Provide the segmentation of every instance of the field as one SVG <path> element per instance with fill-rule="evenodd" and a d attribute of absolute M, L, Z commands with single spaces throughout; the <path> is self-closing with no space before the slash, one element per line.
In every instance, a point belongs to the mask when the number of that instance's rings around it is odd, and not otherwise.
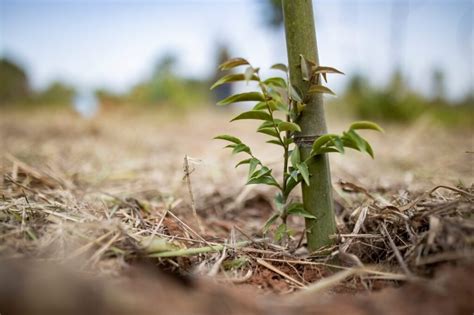
<path fill-rule="evenodd" d="M 0 307 L 12 307 L 8 297 L 17 301 L 11 314 L 50 310 L 62 312 L 81 304 L 82 313 L 237 314 L 274 313 L 278 305 L 282 314 L 419 314 L 470 314 L 474 310 L 472 277 L 474 273 L 474 202 L 474 162 L 472 130 L 440 127 L 424 116 L 411 125 L 384 125 L 385 134 L 368 135 L 376 154 L 375 161 L 358 153 L 330 157 L 338 226 L 337 245 L 325 253 L 308 253 L 303 236 L 304 223 L 296 218 L 289 222 L 295 234 L 285 246 L 272 240 L 272 233 L 262 235 L 261 228 L 272 213 L 273 190 L 245 185 L 245 170 L 233 168 L 237 158 L 222 148 L 223 143 L 212 139 L 215 135 L 232 132 L 256 146 L 255 153 L 278 171 L 281 152 L 254 134 L 255 124 L 229 124 L 232 112 L 206 110 L 190 113 L 155 111 L 140 112 L 125 109 L 103 113 L 94 119 L 86 120 L 73 113 L 60 111 L 17 112 L 8 110 L 0 113 L 0 145 L 2 153 L 0 164 L 0 250 L 3 262 L 0 273 L 19 275 L 23 286 L 32 286 L 29 295 L 8 280 L 1 288 Z M 329 116 L 330 130 L 341 131 L 348 122 Z M 47 304 L 51 297 L 59 293 L 72 296 L 62 305 Z M 18 259 L 29 261 L 25 265 L 12 263 Z M 92 301 L 85 306 L 79 302 L 85 299 Z M 45 285 L 52 289 L 41 292 Z"/>

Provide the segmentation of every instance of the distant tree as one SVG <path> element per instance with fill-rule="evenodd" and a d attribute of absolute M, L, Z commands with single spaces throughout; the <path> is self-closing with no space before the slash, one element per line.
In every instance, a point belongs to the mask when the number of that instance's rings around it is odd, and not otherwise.
<path fill-rule="evenodd" d="M 46 89 L 40 92 L 35 96 L 34 101 L 35 104 L 51 106 L 65 105 L 69 106 L 73 104 L 73 100 L 76 93 L 73 87 L 59 81 L 55 81 L 49 85 Z"/>
<path fill-rule="evenodd" d="M 17 64 L 10 60 L 1 57 L 0 62 L 0 106 L 5 105 L 26 101 L 30 95 L 30 90 L 28 78 L 26 72 Z"/>
<path fill-rule="evenodd" d="M 283 25 L 283 19 L 282 0 L 267 0 L 264 2 L 264 6 L 263 8 L 264 14 L 261 15 L 265 17 L 265 22 L 269 27 L 276 28 L 281 28 Z"/>
<path fill-rule="evenodd" d="M 182 109 L 191 106 L 195 106 L 201 103 L 205 103 L 209 101 L 209 90 L 207 82 L 192 79 L 179 76 L 176 71 L 177 58 L 172 54 L 168 54 L 159 59 L 153 72 L 151 77 L 135 85 L 125 97 L 127 103 L 137 105 L 169 105 L 177 109 Z"/>

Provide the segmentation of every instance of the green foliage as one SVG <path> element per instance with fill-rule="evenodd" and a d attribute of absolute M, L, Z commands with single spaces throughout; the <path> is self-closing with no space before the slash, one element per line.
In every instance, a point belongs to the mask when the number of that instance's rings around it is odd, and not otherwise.
<path fill-rule="evenodd" d="M 27 101 L 30 96 L 30 89 L 28 80 L 26 72 L 18 65 L 11 61 L 7 59 L 0 58 L 0 106 L 9 105 L 15 103 Z"/>
<path fill-rule="evenodd" d="M 303 204 L 294 201 L 290 198 L 290 194 L 297 185 L 303 182 L 310 186 L 310 174 L 308 164 L 315 156 L 331 152 L 345 153 L 345 148 L 353 149 L 368 154 L 373 157 L 373 151 L 370 145 L 357 131 L 363 129 L 383 131 L 378 125 L 372 122 L 362 121 L 352 123 L 348 130 L 341 135 L 331 134 L 323 135 L 314 141 L 311 153 L 307 160 L 302 160 L 298 147 L 294 142 L 294 137 L 301 129 L 297 122 L 298 118 L 305 106 L 304 100 L 308 98 L 288 82 L 289 73 L 287 67 L 281 64 L 273 65 L 272 69 L 282 71 L 286 77 L 274 77 L 262 79 L 259 73 L 259 68 L 255 68 L 246 60 L 242 58 L 235 58 L 224 62 L 219 68 L 225 70 L 232 69 L 244 66 L 246 70 L 242 73 L 226 75 L 217 81 L 212 88 L 228 83 L 252 80 L 258 82 L 258 91 L 253 91 L 232 95 L 219 102 L 220 106 L 240 102 L 257 102 L 252 110 L 243 112 L 230 121 L 249 119 L 261 121 L 256 131 L 269 137 L 267 143 L 280 146 L 283 152 L 283 169 L 281 181 L 274 177 L 272 169 L 264 164 L 252 153 L 251 148 L 236 137 L 229 135 L 221 135 L 214 138 L 230 143 L 225 147 L 232 149 L 233 154 L 242 153 L 247 154 L 246 158 L 237 163 L 236 167 L 243 165 L 248 165 L 248 179 L 247 184 L 260 184 L 273 186 L 277 188 L 278 192 L 275 198 L 275 204 L 278 212 L 272 215 L 263 228 L 264 234 L 280 219 L 280 223 L 274 232 L 275 240 L 280 240 L 288 236 L 287 217 L 291 215 L 312 219 L 317 219 L 304 208 Z M 312 93 L 334 93 L 320 82 L 322 76 L 327 83 L 327 74 L 343 74 L 339 70 L 329 67 L 316 66 L 311 62 L 301 57 L 301 63 L 305 78 L 310 84 L 308 95 Z"/>
<path fill-rule="evenodd" d="M 38 93 L 34 96 L 33 103 L 48 106 L 72 106 L 73 100 L 76 94 L 76 92 L 73 87 L 61 82 L 57 81 L 50 84 L 45 90 Z"/>
<path fill-rule="evenodd" d="M 427 117 L 446 126 L 467 126 L 472 125 L 474 114 L 474 103 L 469 93 L 460 101 L 451 101 L 445 96 L 444 78 L 443 74 L 439 70 L 435 70 L 432 75 L 432 93 L 433 97 L 429 98 L 418 93 L 411 89 L 407 83 L 407 81 L 400 71 L 396 71 L 393 75 L 388 85 L 384 87 L 376 87 L 370 84 L 368 79 L 360 75 L 356 75 L 351 78 L 342 99 L 334 104 L 338 109 L 364 119 L 370 119 L 400 123 L 409 123 L 415 121 L 422 116 Z"/>

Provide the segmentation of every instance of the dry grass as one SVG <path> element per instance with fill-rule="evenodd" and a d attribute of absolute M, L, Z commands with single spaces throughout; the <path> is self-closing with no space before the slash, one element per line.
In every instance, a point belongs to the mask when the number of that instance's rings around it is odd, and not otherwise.
<path fill-rule="evenodd" d="M 244 170 L 233 169 L 233 161 L 212 137 L 230 131 L 258 144 L 260 138 L 254 137 L 252 123 L 239 128 L 227 124 L 228 113 L 214 114 L 203 112 L 181 118 L 161 112 L 141 113 L 110 113 L 87 122 L 72 114 L 39 112 L 32 115 L 21 113 L 2 113 L 0 117 L 0 144 L 3 154 L 0 164 L 0 249 L 3 258 L 24 257 L 70 264 L 85 272 L 101 275 L 120 275 L 132 262 L 147 260 L 179 273 L 208 275 L 226 283 L 247 284 L 278 292 L 289 292 L 303 288 L 315 291 L 329 288 L 343 282 L 342 292 L 355 292 L 365 288 L 375 288 L 430 275 L 440 264 L 472 263 L 474 256 L 473 186 L 473 149 L 468 130 L 445 131 L 423 120 L 411 127 L 388 126 L 386 135 L 373 138 L 377 157 L 374 162 L 352 153 L 349 157 L 333 157 L 332 162 L 339 231 L 337 246 L 330 248 L 330 256 L 307 253 L 304 246 L 298 247 L 304 224 L 296 218 L 290 222 L 297 233 L 287 247 L 282 247 L 261 235 L 260 229 L 272 210 L 272 190 L 258 187 L 244 187 Z M 278 151 L 270 147 L 258 146 L 255 152 L 278 170 Z M 347 270 L 315 285 L 317 280 L 334 272 L 335 268 Z M 183 157 L 189 155 L 187 172 L 183 171 Z"/>

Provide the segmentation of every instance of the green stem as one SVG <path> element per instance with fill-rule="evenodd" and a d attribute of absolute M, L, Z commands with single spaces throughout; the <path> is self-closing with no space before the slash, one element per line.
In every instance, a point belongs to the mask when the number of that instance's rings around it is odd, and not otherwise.
<path fill-rule="evenodd" d="M 310 213 L 317 217 L 317 219 L 307 219 L 306 224 L 308 247 L 312 252 L 335 242 L 328 237 L 336 232 L 335 220 L 332 197 L 329 163 L 326 154 L 319 155 L 313 158 L 309 158 L 312 146 L 302 142 L 298 144 L 302 159 L 307 161 L 309 171 L 311 175 L 310 180 L 310 185 L 302 184 L 303 201 L 305 209 Z M 301 55 L 319 65 L 312 2 L 311 0 L 283 0 L 286 39 L 289 63 L 290 82 L 306 95 L 310 83 L 303 80 L 300 62 Z M 298 119 L 302 131 L 296 136 L 308 138 L 320 136 L 327 133 L 322 94 L 308 95 L 308 101 L 305 108 Z"/>

